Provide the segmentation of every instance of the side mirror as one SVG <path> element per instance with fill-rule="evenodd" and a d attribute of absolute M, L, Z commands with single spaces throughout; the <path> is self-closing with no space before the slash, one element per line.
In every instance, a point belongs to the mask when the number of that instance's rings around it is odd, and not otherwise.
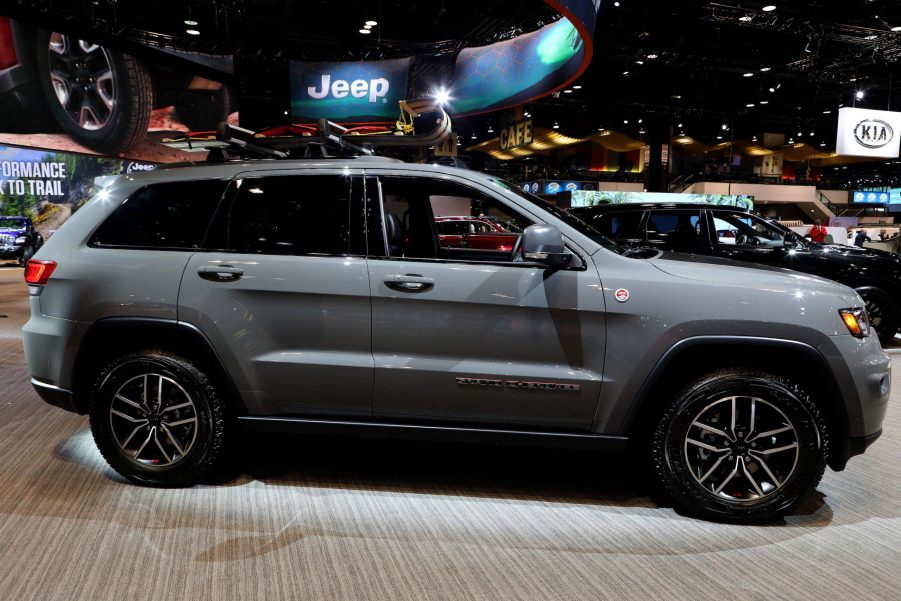
<path fill-rule="evenodd" d="M 561 232 L 557 227 L 545 224 L 530 225 L 523 231 L 521 244 L 524 260 L 546 264 L 551 267 L 558 268 L 565 266 L 569 261 L 571 256 L 566 250 Z"/>

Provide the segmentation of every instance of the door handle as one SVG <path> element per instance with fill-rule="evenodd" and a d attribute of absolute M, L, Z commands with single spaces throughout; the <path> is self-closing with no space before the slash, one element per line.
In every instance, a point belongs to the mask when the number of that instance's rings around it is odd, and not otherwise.
<path fill-rule="evenodd" d="M 390 275 L 385 277 L 383 281 L 390 288 L 398 291 L 411 293 L 427 291 L 433 287 L 435 283 L 434 279 L 424 277 L 419 274 L 407 274 L 405 275 Z"/>
<path fill-rule="evenodd" d="M 220 282 L 233 281 L 240 279 L 244 273 L 242 269 L 231 265 L 200 265 L 197 270 L 200 277 L 207 280 Z"/>

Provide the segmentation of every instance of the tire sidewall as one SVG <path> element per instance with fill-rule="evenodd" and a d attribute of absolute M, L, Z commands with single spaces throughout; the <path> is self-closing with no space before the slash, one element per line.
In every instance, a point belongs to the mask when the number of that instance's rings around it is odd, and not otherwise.
<path fill-rule="evenodd" d="M 690 389 L 663 416 L 654 437 L 655 466 L 663 483 L 680 505 L 703 517 L 724 521 L 744 522 L 770 519 L 796 506 L 818 482 L 825 468 L 825 433 L 820 415 L 810 410 L 807 404 L 796 392 L 780 382 L 759 378 L 724 377 L 712 380 Z M 798 459 L 793 473 L 776 492 L 757 501 L 739 502 L 719 498 L 699 484 L 692 475 L 684 454 L 685 437 L 693 420 L 708 405 L 722 398 L 733 395 L 758 397 L 770 403 L 784 413 L 795 429 L 799 445 Z"/>
<path fill-rule="evenodd" d="M 221 449 L 214 431 L 222 423 L 221 404 L 212 401 L 208 383 L 202 374 L 194 369 L 185 367 L 167 357 L 149 354 L 142 356 L 131 356 L 115 361 L 99 375 L 90 407 L 90 422 L 95 441 L 103 456 L 118 473 L 135 482 L 157 486 L 181 486 L 193 484 L 201 473 L 206 471 L 206 466 L 214 461 Z M 185 390 L 195 404 L 198 416 L 197 433 L 192 447 L 183 458 L 173 465 L 160 467 L 142 465 L 129 459 L 114 438 L 110 423 L 110 411 L 114 396 L 121 386 L 131 378 L 146 373 L 159 374 L 173 379 Z"/>

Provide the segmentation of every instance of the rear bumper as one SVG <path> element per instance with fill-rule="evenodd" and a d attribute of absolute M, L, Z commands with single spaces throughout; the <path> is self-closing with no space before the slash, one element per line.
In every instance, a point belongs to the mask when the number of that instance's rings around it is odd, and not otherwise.
<path fill-rule="evenodd" d="M 47 403 L 71 412 L 77 412 L 73 400 L 73 396 L 71 391 L 36 380 L 32 378 L 31 383 L 38 395 Z"/>

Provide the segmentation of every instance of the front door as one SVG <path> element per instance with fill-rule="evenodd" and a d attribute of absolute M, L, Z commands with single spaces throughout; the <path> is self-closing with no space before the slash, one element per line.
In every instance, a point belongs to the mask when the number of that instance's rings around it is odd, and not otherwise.
<path fill-rule="evenodd" d="M 388 175 L 367 178 L 367 198 L 381 207 L 369 213 L 384 221 L 385 227 L 370 227 L 369 268 L 373 318 L 372 340 L 375 368 L 374 415 L 386 420 L 455 423 L 489 427 L 588 430 L 599 399 L 605 344 L 604 298 L 594 267 L 554 270 L 513 262 L 507 245 L 481 249 L 460 247 L 447 237 L 443 246 L 435 223 L 463 217 L 497 225 L 512 235 L 536 221 L 466 182 Z"/>

